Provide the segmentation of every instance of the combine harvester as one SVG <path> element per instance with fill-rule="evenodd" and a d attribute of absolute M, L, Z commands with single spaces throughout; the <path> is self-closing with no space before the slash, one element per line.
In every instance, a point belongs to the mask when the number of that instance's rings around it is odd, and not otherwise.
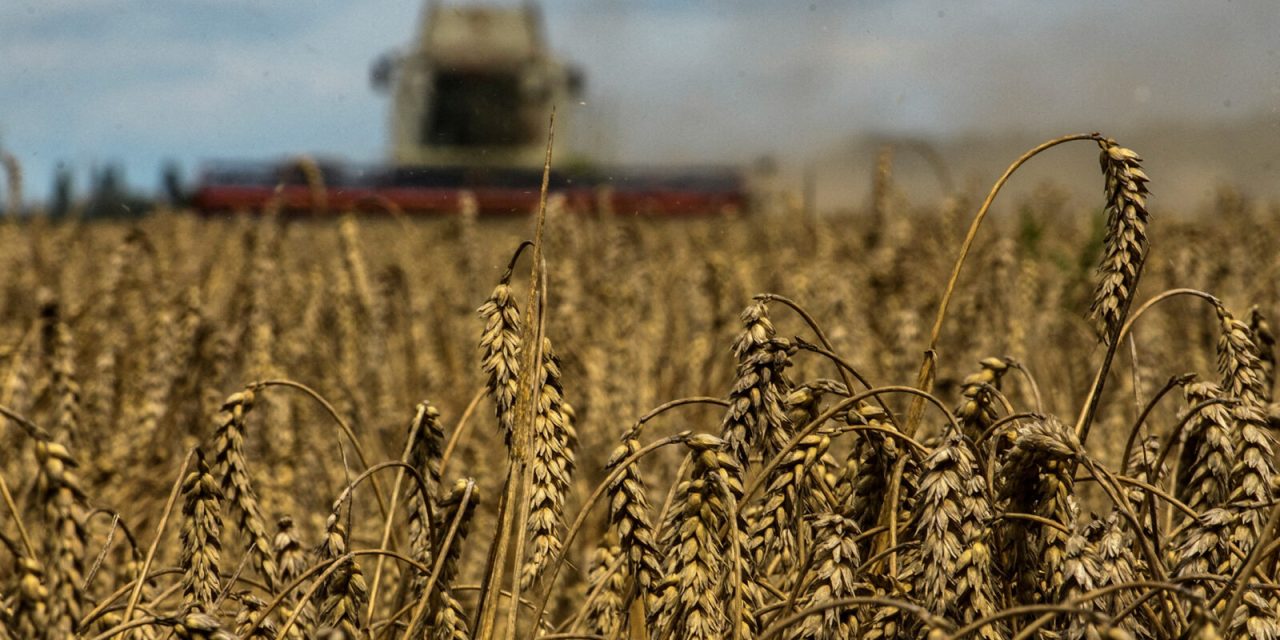
<path fill-rule="evenodd" d="M 392 93 L 389 163 L 377 167 L 293 159 L 275 163 L 215 163 L 203 167 L 191 201 L 197 209 L 209 213 L 262 210 L 275 198 L 285 212 L 301 212 L 317 210 L 315 199 L 324 198 L 327 211 L 402 211 L 412 214 L 458 213 L 465 202 L 482 214 L 527 214 L 538 206 L 549 120 L 553 107 L 576 101 L 582 89 L 583 74 L 551 55 L 545 41 L 541 14 L 537 7 L 445 6 L 429 0 L 417 39 L 409 54 L 383 57 L 373 68 L 374 87 Z M 569 210 L 680 216 L 744 211 L 750 208 L 746 172 L 733 167 L 652 169 L 598 167 L 551 171 L 549 190 L 563 195 Z M 563 109 L 557 115 L 557 139 L 573 124 Z"/>

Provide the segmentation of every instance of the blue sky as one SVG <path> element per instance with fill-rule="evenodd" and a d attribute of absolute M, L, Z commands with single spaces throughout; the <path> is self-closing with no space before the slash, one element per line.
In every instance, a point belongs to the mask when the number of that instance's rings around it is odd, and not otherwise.
<path fill-rule="evenodd" d="M 1012 128 L 1042 137 L 1074 129 L 1120 130 L 1150 121 L 1226 121 L 1263 114 L 1280 120 L 1280 4 L 1272 0 L 1060 3 L 999 0 L 974 4 L 917 0 L 837 3 L 821 1 L 647 2 L 565 0 L 542 3 L 553 48 L 587 72 L 587 104 L 581 107 L 582 137 L 610 159 L 627 162 L 741 161 L 767 152 L 795 158 L 865 131 L 941 134 Z M 189 172 L 204 158 L 259 158 L 306 151 L 364 161 L 379 160 L 385 148 L 386 98 L 370 90 L 367 70 L 379 54 L 408 44 L 421 10 L 417 0 L 219 0 L 3 0 L 0 4 L 0 144 L 20 157 L 28 173 L 27 192 L 38 199 L 47 195 L 55 163 L 69 163 L 83 187 L 88 168 L 111 161 L 123 163 L 131 184 L 153 189 L 163 160 L 174 159 Z"/>

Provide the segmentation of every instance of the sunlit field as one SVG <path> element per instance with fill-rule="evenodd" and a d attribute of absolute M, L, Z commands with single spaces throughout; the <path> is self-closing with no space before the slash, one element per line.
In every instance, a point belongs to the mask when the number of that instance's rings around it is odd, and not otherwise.
<path fill-rule="evenodd" d="M 873 201 L 844 216 L 804 216 L 802 206 L 667 220 L 620 211 L 577 212 L 553 195 L 540 216 L 259 214 L 215 216 L 168 208 L 130 221 L 11 216 L 0 222 L 0 440 L 0 639 L 211 638 L 232 639 L 759 638 L 1280 638 L 1277 481 L 1272 427 L 1280 212 L 1221 192 L 1208 217 L 1164 216 L 1137 154 L 1104 137 L 1085 139 L 1102 157 L 1093 199 L 1069 199 L 1051 187 L 998 196 L 988 211 L 983 190 L 921 203 L 882 166 Z"/>

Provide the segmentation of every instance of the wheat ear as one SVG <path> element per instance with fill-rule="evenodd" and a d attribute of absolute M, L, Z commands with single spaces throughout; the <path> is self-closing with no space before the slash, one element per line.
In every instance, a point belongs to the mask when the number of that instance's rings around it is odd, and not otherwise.
<path fill-rule="evenodd" d="M 571 487 L 575 463 L 575 449 L 577 438 L 573 423 L 575 418 L 572 406 L 564 400 L 560 363 L 552 348 L 551 340 L 543 338 L 541 390 L 537 397 L 539 402 L 533 425 L 530 462 L 532 474 L 528 526 L 530 538 L 530 554 L 522 570 L 521 578 L 524 588 L 532 586 L 540 577 L 549 562 L 559 554 L 561 547 L 560 530 L 564 525 L 564 501 Z"/>
<path fill-rule="evenodd" d="M 1057 419 L 1049 417 L 1030 422 L 1020 430 L 1015 444 L 1004 463 L 1001 473 L 1001 497 L 1007 512 L 1028 513 L 1052 521 L 1056 526 L 1013 520 L 1008 521 L 1001 532 L 1004 552 L 1004 566 L 1015 581 L 1017 597 L 1026 604 L 1054 601 L 1053 583 L 1061 571 L 1067 543 L 1078 513 L 1074 495 L 1073 460 L 1077 447 L 1073 446 L 1074 434 Z"/>
<path fill-rule="evenodd" d="M 220 537 L 222 528 L 221 504 L 222 493 L 209 468 L 201 451 L 197 448 L 194 467 L 183 481 L 182 489 L 184 496 L 183 509 L 181 565 L 184 569 L 183 584 L 183 603 L 186 610 L 213 613 L 213 605 L 221 589 L 219 566 L 221 551 Z"/>
<path fill-rule="evenodd" d="M 968 442 L 960 432 L 949 429 L 921 466 L 915 530 L 920 543 L 922 570 L 915 590 L 922 604 L 935 614 L 968 623 L 995 613 L 995 597 L 991 581 L 992 562 L 990 529 L 992 510 L 984 479 Z M 997 624 L 980 628 L 977 634 L 985 640 L 1001 637 L 1004 629 Z"/>
<path fill-rule="evenodd" d="M 824 514 L 815 517 L 812 525 L 815 543 L 813 554 L 813 579 L 805 590 L 801 603 L 806 607 L 831 600 L 850 597 L 858 594 L 861 581 L 856 571 L 861 562 L 861 555 L 857 541 L 860 530 L 853 520 L 837 514 Z M 841 610 L 827 610 L 820 616 L 809 616 L 798 626 L 796 638 L 806 640 L 833 640 L 856 637 L 859 629 L 856 608 Z"/>
<path fill-rule="evenodd" d="M 453 540 L 440 564 L 440 572 L 436 587 L 431 594 L 422 594 L 432 599 L 434 610 L 431 640 L 467 640 L 471 637 L 465 612 L 453 592 L 453 584 L 460 570 L 459 563 L 464 543 L 479 500 L 474 491 L 473 484 L 467 480 L 458 480 L 440 502 L 440 510 L 437 516 L 435 548 L 442 548 L 450 523 L 455 521 L 459 523 Z M 469 487 L 473 490 L 470 499 L 463 503 Z"/>
<path fill-rule="evenodd" d="M 1235 448 L 1232 438 L 1230 412 L 1225 404 L 1210 401 L 1225 398 L 1217 384 L 1202 382 L 1191 382 L 1184 387 L 1185 402 L 1196 411 L 1185 431 L 1178 467 L 1177 497 L 1199 514 L 1211 508 L 1224 506 L 1230 493 L 1231 473 L 1236 461 Z"/>
<path fill-rule="evenodd" d="M 737 376 L 729 395 L 730 405 L 722 422 L 721 433 L 726 448 L 738 462 L 738 466 L 745 470 L 753 453 L 771 451 L 776 453 L 790 436 L 792 429 L 781 402 L 787 395 L 782 370 L 788 364 L 786 350 L 769 348 L 775 333 L 765 302 L 756 300 L 741 313 L 742 328 L 732 348 L 738 363 Z"/>
<path fill-rule="evenodd" d="M 256 396 L 250 388 L 227 397 L 218 418 L 218 426 L 214 438 L 216 453 L 215 474 L 221 477 L 221 487 L 227 501 L 237 516 L 237 525 L 251 546 L 247 552 L 251 554 L 253 566 L 270 588 L 274 588 L 274 581 L 278 571 L 272 552 L 272 541 L 268 536 L 260 505 L 253 487 L 244 452 L 245 418 L 252 409 Z"/>
<path fill-rule="evenodd" d="M 655 637 L 718 640 L 724 638 L 728 626 L 719 588 L 724 578 L 727 555 L 725 542 L 718 533 L 727 522 L 727 504 L 714 478 L 723 470 L 732 476 L 740 473 L 735 455 L 723 450 L 726 445 L 717 437 L 697 434 L 686 441 L 691 449 L 692 467 L 690 478 L 681 482 L 662 534 L 662 547 L 667 550 L 666 577 L 658 587 L 658 598 L 651 616 Z"/>
<path fill-rule="evenodd" d="M 85 498 L 75 469 L 78 465 L 65 446 L 55 442 L 39 441 L 36 445 L 36 458 L 40 466 L 37 478 L 37 488 L 49 528 L 44 554 L 47 564 L 49 602 L 48 609 L 48 628 L 51 633 L 69 636 L 76 631 L 86 600 L 83 588 L 84 564 L 83 560 L 87 535 L 82 521 L 76 511 Z"/>
<path fill-rule="evenodd" d="M 651 608 L 654 590 L 663 577 L 659 552 L 655 542 L 646 484 L 637 464 L 627 466 L 618 479 L 608 487 L 609 519 L 612 530 L 616 532 L 621 550 L 626 562 L 625 573 L 635 584 L 638 599 L 642 602 L 646 612 Z M 639 451 L 641 446 L 634 431 L 629 431 L 623 441 L 611 454 L 604 472 L 611 475 L 621 463 Z"/>
<path fill-rule="evenodd" d="M 1131 150 L 1120 146 L 1112 139 L 1102 139 L 1097 142 L 1101 148 L 1100 163 L 1104 175 L 1107 213 L 1107 231 L 1103 256 L 1098 268 L 1098 282 L 1094 292 L 1091 313 L 1099 324 L 1100 332 L 1110 341 L 1122 325 L 1137 285 L 1148 248 L 1146 228 L 1150 218 L 1146 208 L 1148 178 L 1140 167 L 1141 157 Z"/>

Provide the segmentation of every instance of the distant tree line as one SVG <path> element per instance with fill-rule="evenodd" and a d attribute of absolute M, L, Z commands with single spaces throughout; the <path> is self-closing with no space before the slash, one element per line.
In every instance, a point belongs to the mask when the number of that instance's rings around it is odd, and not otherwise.
<path fill-rule="evenodd" d="M 60 164 L 55 171 L 51 194 L 47 202 L 46 211 L 49 216 L 56 218 L 76 216 L 88 219 L 123 218 L 142 216 L 150 212 L 161 198 L 174 205 L 181 205 L 184 201 L 180 171 L 175 163 L 167 163 L 162 171 L 160 197 L 149 195 L 130 188 L 125 181 L 122 166 L 113 163 L 91 170 L 89 180 L 89 189 L 82 198 L 76 193 L 74 173 L 65 165 Z"/>

